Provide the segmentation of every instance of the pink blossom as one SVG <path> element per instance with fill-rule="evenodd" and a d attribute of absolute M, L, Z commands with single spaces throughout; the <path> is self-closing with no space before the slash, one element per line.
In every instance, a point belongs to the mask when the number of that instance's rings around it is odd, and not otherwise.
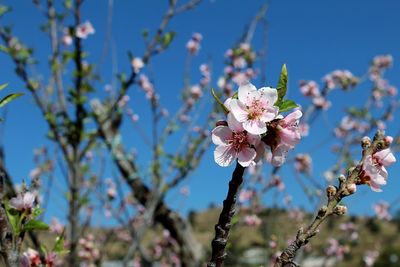
<path fill-rule="evenodd" d="M 295 145 L 299 142 L 301 138 L 300 131 L 298 126 L 300 117 L 302 116 L 302 112 L 300 110 L 296 110 L 288 115 L 283 119 L 278 121 L 278 126 L 276 127 L 278 134 L 279 139 L 277 145 L 272 150 L 272 157 L 271 161 L 272 165 L 277 167 L 282 165 L 286 161 L 286 157 L 289 150 L 294 148 Z"/>
<path fill-rule="evenodd" d="M 38 178 L 42 171 L 41 168 L 37 167 L 37 168 L 32 169 L 29 174 L 29 175 L 31 178 L 32 179 Z"/>
<path fill-rule="evenodd" d="M 65 46 L 68 46 L 72 44 L 73 40 L 71 35 L 70 34 L 68 29 L 64 29 L 63 31 L 62 42 Z"/>
<path fill-rule="evenodd" d="M 309 154 L 297 154 L 295 158 L 295 168 L 298 172 L 303 173 L 311 173 L 312 165 L 312 160 Z"/>
<path fill-rule="evenodd" d="M 203 94 L 201 87 L 198 85 L 193 85 L 190 89 L 190 93 L 193 98 L 196 99 L 200 98 Z"/>
<path fill-rule="evenodd" d="M 250 190 L 242 190 L 239 195 L 239 202 L 242 203 L 249 201 L 254 195 L 254 191 Z"/>
<path fill-rule="evenodd" d="M 202 35 L 199 33 L 194 33 L 189 41 L 187 42 L 186 47 L 191 55 L 196 55 L 200 49 L 200 43 L 202 39 Z"/>
<path fill-rule="evenodd" d="M 247 215 L 244 217 L 244 221 L 246 225 L 251 226 L 258 226 L 262 223 L 261 219 L 256 215 L 255 214 L 251 215 Z"/>
<path fill-rule="evenodd" d="M 39 252 L 33 249 L 29 248 L 28 248 L 26 252 L 24 252 L 24 256 L 28 258 L 31 267 L 36 267 L 40 266 L 42 262 L 41 261 L 40 257 Z"/>
<path fill-rule="evenodd" d="M 309 135 L 309 125 L 306 123 L 301 123 L 299 124 L 300 134 L 303 138 L 304 137 Z"/>
<path fill-rule="evenodd" d="M 33 193 L 29 192 L 24 192 L 26 193 L 21 193 L 17 195 L 18 196 L 11 199 L 10 200 L 10 206 L 18 210 L 23 211 L 27 211 L 31 209 L 32 209 L 35 200 L 35 196 Z"/>
<path fill-rule="evenodd" d="M 248 75 L 247 77 L 246 73 L 240 72 L 234 72 L 233 75 L 232 80 L 236 85 L 240 85 L 246 83 L 248 80 Z"/>
<path fill-rule="evenodd" d="M 273 105 L 278 99 L 277 89 L 268 87 L 264 87 L 257 90 L 255 86 L 248 82 L 247 84 L 240 86 L 238 90 L 238 99 L 232 99 L 230 103 L 230 107 L 233 115 L 243 126 L 245 130 L 252 134 L 264 134 L 267 130 L 266 123 L 271 121 L 277 117 L 279 109 Z"/>
<path fill-rule="evenodd" d="M 376 215 L 379 219 L 386 220 L 391 220 L 392 217 L 391 216 L 389 210 L 390 206 L 388 202 L 382 201 L 373 205 L 373 208 Z"/>
<path fill-rule="evenodd" d="M 336 239 L 332 238 L 328 239 L 328 247 L 326 250 L 326 254 L 329 256 L 334 256 L 338 258 L 340 260 L 342 260 L 345 254 L 347 254 L 349 251 L 349 247 L 341 245 L 339 243 Z"/>
<path fill-rule="evenodd" d="M 361 184 L 368 184 L 372 190 L 377 192 L 381 192 L 380 186 L 386 184 L 387 177 L 388 175 L 387 171 L 385 167 L 390 165 L 397 161 L 389 148 L 387 148 L 375 153 L 371 155 L 366 156 L 362 167 L 363 171 L 363 174 L 361 178 Z"/>
<path fill-rule="evenodd" d="M 374 264 L 379 255 L 379 252 L 375 250 L 371 251 L 372 250 L 367 250 L 369 251 L 366 251 L 363 257 L 363 261 L 365 262 L 366 266 L 367 267 L 372 267 Z"/>
<path fill-rule="evenodd" d="M 49 267 L 54 267 L 56 263 L 57 254 L 54 252 L 48 252 L 48 253 L 45 258 L 45 263 L 46 265 L 44 266 Z"/>
<path fill-rule="evenodd" d="M 314 97 L 312 101 L 314 105 L 318 108 L 320 108 L 324 110 L 330 109 L 328 108 L 331 106 L 331 102 L 327 100 L 322 96 L 316 96 L 318 97 Z"/>
<path fill-rule="evenodd" d="M 77 26 L 75 34 L 76 34 L 76 37 L 83 39 L 85 39 L 90 35 L 95 33 L 95 30 L 92 25 L 89 21 L 87 21 Z"/>
<path fill-rule="evenodd" d="M 276 187 L 278 190 L 282 192 L 285 189 L 285 185 L 281 178 L 277 175 L 273 175 L 270 180 L 269 185 L 272 186 Z"/>
<path fill-rule="evenodd" d="M 134 57 L 136 58 L 133 58 L 131 64 L 133 69 L 135 73 L 137 73 L 144 67 L 144 63 L 142 59 L 138 57 Z"/>
<path fill-rule="evenodd" d="M 139 77 L 139 85 L 143 90 L 146 94 L 146 96 L 148 99 L 152 99 L 155 96 L 153 84 L 150 81 L 146 75 L 142 74 Z"/>
<path fill-rule="evenodd" d="M 256 157 L 256 151 L 255 147 L 260 144 L 260 137 L 257 135 L 253 135 L 245 131 L 242 126 L 234 117 L 230 112 L 228 115 L 228 126 L 220 125 L 213 129 L 212 134 L 212 139 L 213 143 L 217 146 L 214 152 L 214 158 L 216 163 L 221 166 L 224 167 L 231 165 L 237 158 L 239 163 L 244 167 L 246 167 L 253 163 Z"/>
<path fill-rule="evenodd" d="M 51 232 L 58 234 L 61 234 L 63 232 L 64 228 L 64 227 L 59 221 L 57 218 L 52 218 L 50 225 L 50 228 Z"/>
<path fill-rule="evenodd" d="M 129 102 L 130 98 L 128 95 L 124 95 L 118 102 L 118 107 L 122 108 Z"/>
<path fill-rule="evenodd" d="M 314 97 L 316 97 L 320 95 L 320 90 L 318 84 L 314 81 L 301 81 L 300 84 L 300 89 L 301 93 L 305 96 Z"/>

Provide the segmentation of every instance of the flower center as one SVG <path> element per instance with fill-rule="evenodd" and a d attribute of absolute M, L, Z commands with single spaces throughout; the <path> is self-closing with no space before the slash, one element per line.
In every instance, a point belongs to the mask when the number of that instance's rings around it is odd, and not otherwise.
<path fill-rule="evenodd" d="M 242 150 L 243 148 L 248 146 L 247 136 L 247 132 L 237 132 L 239 133 L 233 132 L 231 141 L 230 139 L 229 142 L 229 144 L 238 152 Z"/>
<path fill-rule="evenodd" d="M 261 117 L 265 110 L 265 108 L 262 104 L 260 100 L 253 99 L 252 103 L 251 104 L 248 108 L 248 119 L 251 120 L 257 119 Z"/>

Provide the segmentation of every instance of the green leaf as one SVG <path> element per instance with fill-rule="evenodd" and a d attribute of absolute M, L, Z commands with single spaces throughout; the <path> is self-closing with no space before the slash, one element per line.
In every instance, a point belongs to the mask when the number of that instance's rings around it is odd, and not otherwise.
<path fill-rule="evenodd" d="M 10 8 L 6 6 L 2 5 L 0 5 L 0 16 L 4 15 L 6 12 L 10 11 Z"/>
<path fill-rule="evenodd" d="M 38 206 L 37 206 L 33 208 L 32 213 L 35 218 L 42 214 L 44 211 L 43 209 Z"/>
<path fill-rule="evenodd" d="M 64 237 L 65 233 L 65 229 L 64 229 L 60 236 L 57 237 L 52 251 L 57 253 L 58 254 L 63 254 L 68 253 L 68 250 L 65 249 L 65 244 L 64 246 L 65 241 Z"/>
<path fill-rule="evenodd" d="M 285 96 L 287 91 L 288 75 L 287 71 L 286 64 L 284 64 L 281 71 L 280 76 L 277 87 L 278 95 L 278 99 L 276 105 L 278 106 L 282 103 L 283 99 Z"/>
<path fill-rule="evenodd" d="M 225 113 L 228 114 L 229 112 L 228 108 L 226 108 L 226 107 L 216 94 L 214 90 L 215 89 L 211 89 L 212 96 L 214 97 L 214 98 L 222 108 Z"/>
<path fill-rule="evenodd" d="M 29 220 L 23 227 L 23 231 L 41 230 L 48 230 L 49 228 L 49 226 L 45 223 L 41 221 L 37 220 Z"/>
<path fill-rule="evenodd" d="M 65 8 L 70 9 L 72 8 L 72 0 L 65 0 L 64 3 Z"/>
<path fill-rule="evenodd" d="M 170 31 L 172 32 L 168 32 L 160 38 L 160 42 L 161 46 L 165 49 L 170 45 L 174 38 L 176 34 L 177 33 Z"/>
<path fill-rule="evenodd" d="M 8 85 L 8 83 L 7 83 L 0 85 L 0 91 L 7 87 Z"/>
<path fill-rule="evenodd" d="M 7 96 L 0 100 L 0 107 L 2 107 L 8 103 L 19 97 L 23 95 L 23 93 L 14 93 L 7 95 Z"/>
<path fill-rule="evenodd" d="M 279 107 L 279 111 L 281 112 L 285 112 L 297 107 L 299 106 L 293 101 L 291 100 L 283 100 L 278 107 Z"/>
<path fill-rule="evenodd" d="M 5 208 L 8 220 L 11 225 L 12 229 L 15 235 L 19 233 L 19 226 L 18 228 L 20 216 L 19 212 L 14 209 L 10 207 L 8 203 L 6 203 L 5 206 Z"/>

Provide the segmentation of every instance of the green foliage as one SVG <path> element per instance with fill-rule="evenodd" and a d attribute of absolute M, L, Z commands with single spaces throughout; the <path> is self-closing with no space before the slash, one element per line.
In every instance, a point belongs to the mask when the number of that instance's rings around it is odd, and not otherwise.
<path fill-rule="evenodd" d="M 8 203 L 6 203 L 5 206 L 6 214 L 9 222 L 11 226 L 14 233 L 15 234 L 19 233 L 19 226 L 20 216 L 19 212 L 14 209 L 10 207 Z"/>
<path fill-rule="evenodd" d="M 61 235 L 56 238 L 56 241 L 53 248 L 53 251 L 58 254 L 64 254 L 68 253 L 68 250 L 65 249 L 65 244 L 64 246 L 65 240 L 64 236 L 65 234 L 65 229 L 61 234 Z"/>
<path fill-rule="evenodd" d="M 0 17 L 3 16 L 3 15 L 11 10 L 9 7 L 2 5 L 0 5 Z"/>
<path fill-rule="evenodd" d="M 166 33 L 158 40 L 163 49 L 164 49 L 168 48 L 170 44 L 171 44 L 176 34 L 175 32 L 171 31 Z"/>
<path fill-rule="evenodd" d="M 44 231 L 49 229 L 49 226 L 45 223 L 41 221 L 37 220 L 33 219 L 35 220 L 30 220 L 25 224 L 24 225 L 22 231 L 27 231 L 40 230 Z"/>
<path fill-rule="evenodd" d="M 12 93 L 8 95 L 0 100 L 0 107 L 2 107 L 9 103 L 15 99 L 23 95 L 23 93 Z"/>
<path fill-rule="evenodd" d="M 280 106 L 283 101 L 283 99 L 285 96 L 287 91 L 288 75 L 286 65 L 285 63 L 282 67 L 282 68 L 278 82 L 277 88 L 278 94 L 278 99 L 276 103 L 277 106 Z"/>
<path fill-rule="evenodd" d="M 228 108 L 226 108 L 226 107 L 217 95 L 214 90 L 215 89 L 211 89 L 211 91 L 212 95 L 217 102 L 221 107 L 225 113 L 226 114 L 230 113 L 229 112 Z"/>
<path fill-rule="evenodd" d="M 294 101 L 290 100 L 283 100 L 280 105 L 279 107 L 279 111 L 281 112 L 285 112 L 297 107 L 298 106 Z"/>
<path fill-rule="evenodd" d="M 280 112 L 285 112 L 297 107 L 298 106 L 294 101 L 290 100 L 284 100 L 284 98 L 287 92 L 288 76 L 287 67 L 286 69 L 286 64 L 284 64 L 281 71 L 277 86 L 278 95 L 278 99 L 275 105 L 280 108 L 279 109 Z"/>

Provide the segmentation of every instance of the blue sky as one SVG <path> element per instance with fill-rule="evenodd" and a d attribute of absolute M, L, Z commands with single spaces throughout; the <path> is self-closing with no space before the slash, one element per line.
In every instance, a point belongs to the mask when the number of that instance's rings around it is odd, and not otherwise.
<path fill-rule="evenodd" d="M 400 30 L 399 1 L 364 1 L 272 0 L 267 14 L 268 26 L 268 43 L 266 76 L 268 85 L 275 85 L 282 64 L 286 62 L 289 72 L 289 97 L 302 104 L 308 102 L 298 93 L 298 83 L 301 79 L 318 81 L 327 73 L 336 69 L 347 69 L 360 76 L 366 73 L 370 60 L 377 54 L 393 54 L 394 66 L 386 75 L 394 86 L 400 85 L 399 67 L 400 51 Z M 194 58 L 192 72 L 194 81 L 199 78 L 198 65 L 212 60 L 214 70 L 213 79 L 214 86 L 223 66 L 225 50 L 238 40 L 246 24 L 250 21 L 264 1 L 256 0 L 245 1 L 235 0 L 206 0 L 195 10 L 180 15 L 171 22 L 168 28 L 178 33 L 168 52 L 157 57 L 152 61 L 155 83 L 163 105 L 173 112 L 179 104 L 179 91 L 182 87 L 185 57 L 185 44 L 193 32 L 200 32 L 204 37 L 200 54 Z M 9 105 L 2 141 L 5 145 L 7 165 L 16 182 L 26 178 L 33 165 L 32 149 L 49 142 L 44 138 L 47 128 L 34 104 L 30 94 Z M 140 34 L 145 27 L 154 33 L 167 6 L 167 1 L 138 1 L 120 0 L 114 2 L 112 31 L 118 70 L 128 72 L 129 66 L 126 51 L 130 50 L 136 55 L 141 55 L 145 49 Z M 185 184 L 190 184 L 192 194 L 185 202 L 183 211 L 206 208 L 210 202 L 220 204 L 225 196 L 229 177 L 234 168 L 220 168 L 213 162 L 212 149 L 206 153 L 200 167 Z M 1 22 L 13 24 L 16 35 L 35 49 L 35 55 L 41 60 L 36 70 L 46 77 L 47 51 L 49 47 L 48 38 L 37 29 L 37 25 L 44 22 L 43 18 L 30 1 L 0 1 L 5 4 L 12 4 L 14 10 Z M 333 103 L 331 110 L 316 122 L 310 134 L 298 148 L 297 152 L 305 151 L 328 136 L 326 121 L 334 125 L 340 120 L 344 107 L 350 104 L 361 105 L 368 94 L 369 86 L 362 86 L 348 95 L 338 91 L 332 92 L 330 99 Z M 89 53 L 88 61 L 98 63 L 102 54 L 107 22 L 107 1 L 85 1 L 82 18 L 91 21 L 97 32 L 83 43 Z M 400 169 L 396 166 L 390 169 L 389 182 L 383 193 L 377 194 L 366 188 L 348 200 L 350 211 L 360 214 L 370 214 L 373 201 L 384 199 L 389 201 L 397 198 L 400 182 L 395 173 Z M 15 76 L 11 62 L 5 55 L 0 54 L 1 83 L 10 82 L 9 91 L 24 91 L 22 84 Z M 314 173 L 317 178 L 335 161 L 329 151 L 330 143 L 314 152 Z M 145 123 L 148 110 L 143 93 L 135 86 L 130 92 L 132 108 L 139 113 L 144 130 L 150 127 Z M 139 162 L 144 169 L 149 157 L 143 144 L 137 142 L 137 134 L 127 125 L 124 129 L 125 142 L 139 150 Z M 284 180 L 296 203 L 309 208 L 307 200 L 290 172 L 286 172 Z M 110 50 L 101 68 L 102 82 L 96 84 L 97 91 L 102 92 L 104 85 L 112 82 L 112 64 Z M 49 215 L 62 216 L 62 200 L 56 200 L 49 207 Z M 173 193 L 167 198 L 173 207 L 181 207 L 181 202 Z M 261 32 L 257 31 L 254 44 L 257 48 L 262 44 Z M 400 128 L 395 123 L 389 126 L 388 133 L 394 134 Z M 265 204 L 270 206 L 271 198 L 266 197 Z"/>

